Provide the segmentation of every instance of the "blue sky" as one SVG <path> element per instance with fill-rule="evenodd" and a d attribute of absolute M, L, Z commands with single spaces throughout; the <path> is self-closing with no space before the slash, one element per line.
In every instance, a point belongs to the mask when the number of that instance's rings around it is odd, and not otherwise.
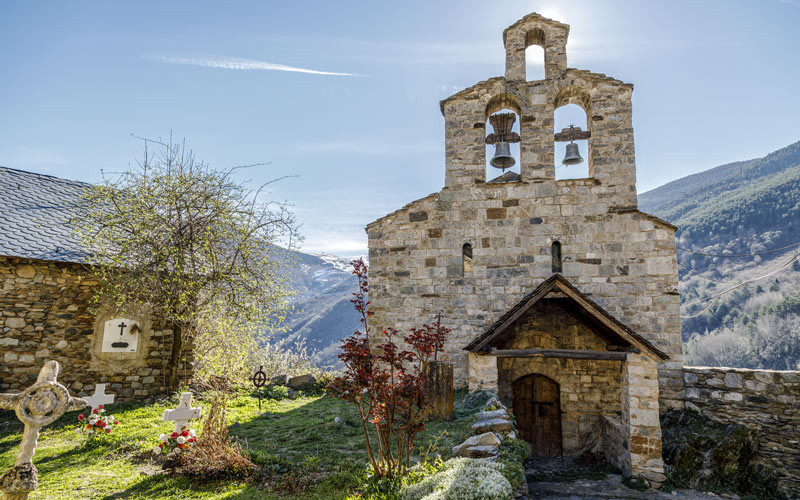
<path fill-rule="evenodd" d="M 3 0 L 0 6 L 0 165 L 86 181 L 99 181 L 101 169 L 118 172 L 138 157 L 143 145 L 130 134 L 153 138 L 173 135 L 185 138 L 198 157 L 218 167 L 271 162 L 246 174 L 256 182 L 293 174 L 272 187 L 271 198 L 291 203 L 303 227 L 305 251 L 327 251 L 348 257 L 366 250 L 365 224 L 442 187 L 444 174 L 444 123 L 437 103 L 455 91 L 505 71 L 501 30 L 532 10 L 570 24 L 569 66 L 601 72 L 634 84 L 634 116 L 639 192 L 723 163 L 761 156 L 800 139 L 800 0 L 704 1 L 415 1 L 393 2 L 59 2 Z"/>

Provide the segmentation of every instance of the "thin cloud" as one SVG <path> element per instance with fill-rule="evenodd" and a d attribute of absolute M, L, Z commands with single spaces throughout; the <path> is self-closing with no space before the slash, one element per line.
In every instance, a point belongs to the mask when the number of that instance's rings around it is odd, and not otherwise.
<path fill-rule="evenodd" d="M 361 76 L 351 73 L 322 71 L 279 64 L 269 62 L 238 58 L 216 57 L 152 57 L 151 59 L 161 62 L 173 64 L 191 65 L 205 67 L 233 70 L 251 70 L 274 71 L 293 72 L 318 75 L 333 76 Z"/>

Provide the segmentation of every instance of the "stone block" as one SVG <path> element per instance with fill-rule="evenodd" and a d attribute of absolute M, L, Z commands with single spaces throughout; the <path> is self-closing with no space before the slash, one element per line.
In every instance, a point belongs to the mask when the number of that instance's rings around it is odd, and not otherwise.
<path fill-rule="evenodd" d="M 26 324 L 25 319 L 17 317 L 10 317 L 5 320 L 5 326 L 12 329 L 21 329 L 25 328 Z"/>
<path fill-rule="evenodd" d="M 289 388 L 297 390 L 309 387 L 316 383 L 316 380 L 314 376 L 310 374 L 305 374 L 298 376 L 292 377 L 288 379 L 287 384 Z"/>
<path fill-rule="evenodd" d="M 735 373 L 726 373 L 724 379 L 724 383 L 725 387 L 732 388 L 742 388 L 742 375 Z"/>
<path fill-rule="evenodd" d="M 505 419 L 490 419 L 476 422 L 471 426 L 473 433 L 485 433 L 490 431 L 497 432 L 507 432 L 512 430 L 512 425 L 510 421 Z"/>

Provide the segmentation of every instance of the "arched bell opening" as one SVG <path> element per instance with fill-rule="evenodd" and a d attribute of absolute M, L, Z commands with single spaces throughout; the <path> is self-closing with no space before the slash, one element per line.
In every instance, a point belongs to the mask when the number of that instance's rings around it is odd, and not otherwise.
<path fill-rule="evenodd" d="M 486 182 L 493 183 L 520 181 L 521 157 L 520 117 L 518 112 L 510 108 L 502 108 L 488 115 L 486 125 L 487 134 L 486 141 Z"/>
<path fill-rule="evenodd" d="M 562 439 L 560 393 L 560 385 L 554 380 L 546 376 L 538 374 L 530 374 L 517 379 L 512 383 L 513 401 L 513 411 L 517 424 L 520 438 L 528 441 L 531 445 L 531 452 L 532 456 L 549 457 L 558 457 L 562 455 Z"/>
<path fill-rule="evenodd" d="M 587 114 L 583 108 L 577 104 L 569 103 L 557 108 L 554 113 L 554 152 L 556 180 L 568 179 L 589 178 L 590 151 L 591 144 L 587 118 Z"/>
<path fill-rule="evenodd" d="M 511 94 L 502 93 L 494 96 L 488 101 L 485 112 L 485 129 L 487 133 L 485 140 L 486 145 L 485 160 L 486 182 L 507 182 L 520 180 L 520 166 L 521 162 L 520 141 L 520 126 L 521 106 L 517 97 Z"/>

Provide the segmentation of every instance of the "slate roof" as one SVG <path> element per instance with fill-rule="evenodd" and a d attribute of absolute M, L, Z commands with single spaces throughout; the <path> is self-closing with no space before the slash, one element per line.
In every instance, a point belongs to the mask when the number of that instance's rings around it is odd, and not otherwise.
<path fill-rule="evenodd" d="M 668 355 L 656 347 L 646 339 L 618 320 L 584 294 L 560 274 L 554 274 L 538 286 L 504 314 L 483 333 L 471 341 L 463 350 L 474 352 L 479 352 L 486 348 L 490 343 L 509 327 L 527 310 L 552 291 L 562 292 L 587 314 L 600 320 L 622 339 L 634 346 L 642 348 L 652 356 L 661 360 L 669 359 Z"/>
<path fill-rule="evenodd" d="M 0 166 L 0 256 L 16 257 L 65 262 L 86 262 L 86 255 L 77 239 L 69 222 L 76 214 L 81 191 L 91 185 L 89 184 Z"/>

